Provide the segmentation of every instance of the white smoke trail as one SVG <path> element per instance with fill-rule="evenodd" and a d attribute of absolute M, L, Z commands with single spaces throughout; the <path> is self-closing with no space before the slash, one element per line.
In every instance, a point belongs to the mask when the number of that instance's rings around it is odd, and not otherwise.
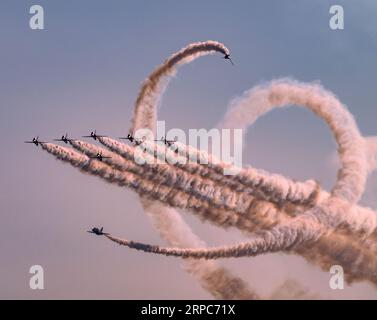
<path fill-rule="evenodd" d="M 90 161 L 90 158 L 74 150 L 56 145 L 51 143 L 45 143 L 41 144 L 42 149 L 55 156 L 56 158 L 65 162 L 67 162 L 76 167 L 81 168 L 87 165 L 89 165 Z"/>
<path fill-rule="evenodd" d="M 229 50 L 221 43 L 214 41 L 206 41 L 202 42 L 192 43 L 169 57 L 166 61 L 152 72 L 144 82 L 142 86 L 135 104 L 134 114 L 130 133 L 132 134 L 137 130 L 143 128 L 150 128 L 154 133 L 157 120 L 156 117 L 158 103 L 162 95 L 168 80 L 175 74 L 177 67 L 191 62 L 199 57 L 217 52 L 224 54 L 224 55 L 229 54 Z"/>
<path fill-rule="evenodd" d="M 358 243 L 350 242 L 348 237 L 342 237 L 341 235 L 327 234 L 320 238 L 319 233 L 323 227 L 318 220 L 313 214 L 310 218 L 302 216 L 295 218 L 295 224 L 285 225 L 281 225 L 269 231 L 261 231 L 250 241 L 230 246 L 225 246 L 210 248 L 165 248 L 118 238 L 111 235 L 107 236 L 110 240 L 133 249 L 151 253 L 185 258 L 206 259 L 214 259 L 251 256 L 256 256 L 262 254 L 276 252 L 297 253 L 301 254 L 310 261 L 320 265 L 327 272 L 336 260 L 344 269 L 347 279 L 350 283 L 353 281 L 367 280 L 377 285 L 377 275 L 375 271 L 377 267 L 377 260 L 374 252 L 369 250 Z M 318 257 L 315 251 L 312 254 L 313 244 L 331 253 L 328 258 Z M 328 250 L 331 246 L 332 250 Z"/>
<path fill-rule="evenodd" d="M 244 94 L 242 98 L 235 100 L 231 105 L 224 120 L 220 126 L 230 128 L 236 127 L 246 129 L 248 125 L 252 124 L 257 118 L 276 107 L 281 107 L 292 104 L 306 107 L 324 120 L 329 126 L 332 131 L 338 145 L 338 150 L 340 159 L 343 165 L 338 174 L 339 179 L 337 184 L 332 191 L 333 195 L 347 200 L 353 203 L 357 202 L 360 198 L 364 190 L 367 173 L 367 164 L 365 148 L 365 143 L 359 132 L 353 117 L 334 95 L 317 84 L 306 84 L 288 79 L 280 79 L 263 86 L 259 86 L 248 91 Z"/>

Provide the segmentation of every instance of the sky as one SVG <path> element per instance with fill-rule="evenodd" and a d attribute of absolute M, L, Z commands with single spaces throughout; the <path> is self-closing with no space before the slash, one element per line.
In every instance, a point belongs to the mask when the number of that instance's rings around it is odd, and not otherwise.
<path fill-rule="evenodd" d="M 325 88 L 335 93 L 354 115 L 363 135 L 377 135 L 377 92 L 375 88 L 377 81 L 377 2 L 373 0 L 350 1 L 246 0 L 139 1 L 71 0 L 50 1 L 2 0 L 0 14 L 0 135 L 2 142 L 0 181 L 0 299 L 202 299 L 211 298 L 190 275 L 184 272 L 178 259 L 149 255 L 119 247 L 107 241 L 89 236 L 85 231 L 94 226 L 103 226 L 114 234 L 145 242 L 165 245 L 143 212 L 136 194 L 83 174 L 57 161 L 34 146 L 22 143 L 37 135 L 49 141 L 67 132 L 74 139 L 93 131 L 115 137 L 128 133 L 134 103 L 140 85 L 149 73 L 168 56 L 191 42 L 213 40 L 223 42 L 231 51 L 234 67 L 216 55 L 202 58 L 182 68 L 171 83 L 164 97 L 158 118 L 166 121 L 167 128 L 202 128 L 211 129 L 221 120 L 231 99 L 258 84 L 280 77 L 290 77 L 302 81 L 320 81 Z M 247 132 L 243 163 L 301 180 L 315 178 L 328 189 L 334 184 L 337 169 L 334 163 L 335 143 L 326 125 L 305 109 L 293 108 L 275 111 L 263 117 Z M 359 283 L 334 292 L 329 286 L 330 274 L 308 264 L 300 257 L 275 254 L 252 258 L 233 259 L 221 262 L 266 296 L 287 279 L 295 279 L 312 292 L 327 298 L 377 299 L 377 290 L 368 284 Z M 246 238 L 236 230 L 225 231 L 199 221 L 189 213 L 183 212 L 184 217 L 198 234 L 211 245 L 234 243 Z M 345 17 L 345 29 L 334 31 L 329 28 L 329 9 L 332 4 L 343 5 Z M 45 30 L 30 30 L 29 25 L 29 10 L 32 4 L 42 5 L 45 13 Z M 29 267 L 37 264 L 43 266 L 45 274 L 45 290 L 29 289 Z M 377 178 L 375 174 L 370 177 L 363 204 L 376 207 Z"/>

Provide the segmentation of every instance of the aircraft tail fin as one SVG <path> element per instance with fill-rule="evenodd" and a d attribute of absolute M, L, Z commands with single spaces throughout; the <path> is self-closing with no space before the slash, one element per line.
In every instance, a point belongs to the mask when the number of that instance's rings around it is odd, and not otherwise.
<path fill-rule="evenodd" d="M 368 171 L 371 173 L 376 170 L 377 170 L 377 136 L 374 136 L 370 137 L 366 137 L 365 139 L 366 141 L 367 151 Z"/>

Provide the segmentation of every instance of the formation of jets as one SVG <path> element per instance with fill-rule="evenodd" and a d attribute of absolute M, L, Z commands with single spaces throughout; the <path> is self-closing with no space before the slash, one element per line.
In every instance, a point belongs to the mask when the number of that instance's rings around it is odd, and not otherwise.
<path fill-rule="evenodd" d="M 139 145 L 143 143 L 143 139 L 139 139 L 134 137 L 130 134 L 128 134 L 127 137 L 121 137 L 118 139 L 128 140 L 136 145 Z M 177 141 L 176 139 L 172 140 L 167 140 L 164 136 L 159 139 L 153 141 L 162 142 L 169 147 L 171 146 Z M 60 136 L 62 137 L 58 139 L 54 139 L 54 141 L 58 141 L 63 142 L 67 144 L 72 141 L 74 141 L 74 139 L 72 139 L 68 138 L 68 134 L 66 133 L 67 134 Z M 43 141 L 39 141 L 39 137 L 37 136 L 38 137 L 34 138 L 30 141 L 23 141 L 26 143 L 31 143 L 36 145 L 37 146 L 41 145 L 39 144 L 48 143 Z M 82 137 L 92 138 L 96 140 L 100 137 L 107 137 L 103 135 L 98 135 L 95 130 L 90 133 L 90 135 L 84 136 Z M 107 158 L 109 157 L 105 157 L 100 153 L 99 153 L 93 158 L 98 158 L 101 162 L 103 158 Z"/>
<path fill-rule="evenodd" d="M 37 145 L 35 146 L 39 146 L 39 144 L 42 144 L 47 142 L 39 141 L 39 137 L 37 136 L 38 137 L 34 138 L 30 141 L 24 141 L 24 143 L 31 143 Z"/>
<path fill-rule="evenodd" d="M 100 229 L 96 227 L 93 228 L 89 231 L 86 232 L 91 233 L 92 233 L 99 236 L 104 235 L 108 235 L 108 233 L 104 233 L 103 231 L 103 227 L 100 228 Z"/>
<path fill-rule="evenodd" d="M 121 137 L 118 139 L 128 140 L 132 143 L 135 143 L 135 145 L 139 145 L 143 143 L 143 140 L 134 137 L 130 134 L 128 134 L 127 137 Z M 109 233 L 103 233 L 103 227 L 99 228 L 95 227 L 86 232 L 94 234 L 100 236 L 105 235 L 109 235 Z M 162 142 L 169 147 L 173 145 L 178 139 L 171 140 L 167 140 L 164 136 L 160 138 L 162 139 L 153 140 L 157 142 Z M 64 136 L 63 134 L 60 139 L 54 139 L 54 141 L 59 141 L 63 142 L 67 145 L 70 141 L 74 141 L 73 139 L 69 139 L 67 132 Z M 38 146 L 48 142 L 40 141 L 38 136 L 30 141 L 23 141 L 26 143 L 34 144 Z M 96 140 L 100 137 L 107 137 L 103 135 L 98 135 L 94 129 L 90 134 L 82 137 L 88 138 L 92 138 Z M 89 158 L 94 159 L 101 161 L 106 158 L 112 158 L 110 157 L 103 156 L 101 151 L 94 156 Z M 225 54 L 224 59 L 229 60 L 232 65 L 235 65 L 230 57 L 230 54 Z"/>

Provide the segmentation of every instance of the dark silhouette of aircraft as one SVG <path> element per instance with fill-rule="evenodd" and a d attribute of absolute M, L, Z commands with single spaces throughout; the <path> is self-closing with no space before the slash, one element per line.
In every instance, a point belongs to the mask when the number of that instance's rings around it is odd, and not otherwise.
<path fill-rule="evenodd" d="M 67 133 L 64 135 L 59 139 L 54 139 L 54 141 L 60 141 L 66 143 L 64 144 L 68 144 L 68 142 L 73 141 L 73 139 L 69 139 L 67 136 Z"/>
<path fill-rule="evenodd" d="M 128 140 L 132 143 L 136 140 L 135 139 L 131 134 L 128 134 L 127 137 L 119 137 L 119 139 Z"/>
<path fill-rule="evenodd" d="M 36 145 L 37 146 L 40 144 L 46 143 L 47 142 L 39 141 L 39 137 L 37 136 L 38 137 L 34 138 L 30 141 L 24 141 L 24 143 L 32 143 Z"/>
<path fill-rule="evenodd" d="M 158 141 L 162 142 L 166 145 L 170 147 L 171 146 L 177 141 L 176 137 L 174 140 L 167 140 L 166 137 L 161 137 L 161 139 L 154 140 L 154 141 Z"/>
<path fill-rule="evenodd" d="M 100 228 L 102 229 L 100 229 L 96 227 L 93 228 L 89 231 L 86 232 L 91 233 L 92 233 L 99 236 L 104 235 L 108 235 L 108 233 L 104 233 L 103 231 L 103 227 Z"/>
<path fill-rule="evenodd" d="M 134 144 L 139 145 L 144 141 L 142 139 L 138 139 L 134 137 L 130 134 L 128 134 L 127 137 L 121 137 L 118 139 L 128 140 L 132 143 L 136 143 Z"/>
<path fill-rule="evenodd" d="M 92 159 L 96 159 L 100 161 L 104 160 L 102 159 L 108 159 L 112 157 L 106 157 L 101 154 L 103 153 L 98 152 L 100 153 L 95 154 L 97 155 L 93 157 L 89 157 Z"/>
<path fill-rule="evenodd" d="M 225 59 L 230 61 L 233 66 L 234 64 L 231 58 L 230 59 L 230 54 L 225 54 L 224 59 Z"/>
<path fill-rule="evenodd" d="M 107 137 L 103 135 L 100 135 L 96 134 L 96 130 L 93 131 L 89 134 L 91 135 L 84 136 L 82 137 L 93 138 L 95 140 L 97 140 L 97 138 L 102 137 Z"/>

